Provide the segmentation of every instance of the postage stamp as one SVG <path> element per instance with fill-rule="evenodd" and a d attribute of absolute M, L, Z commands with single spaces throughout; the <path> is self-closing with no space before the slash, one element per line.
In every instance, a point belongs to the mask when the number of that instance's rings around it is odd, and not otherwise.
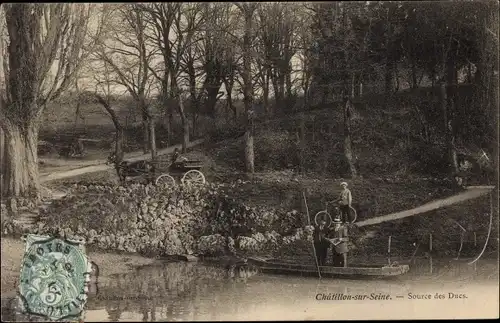
<path fill-rule="evenodd" d="M 21 266 L 18 298 L 20 313 L 33 317 L 38 317 L 44 320 L 60 321 L 80 320 L 83 314 L 83 310 L 87 300 L 88 282 L 90 278 L 90 263 L 86 255 L 84 246 L 81 241 L 65 240 L 48 236 L 28 234 L 26 238 L 25 251 Z"/>

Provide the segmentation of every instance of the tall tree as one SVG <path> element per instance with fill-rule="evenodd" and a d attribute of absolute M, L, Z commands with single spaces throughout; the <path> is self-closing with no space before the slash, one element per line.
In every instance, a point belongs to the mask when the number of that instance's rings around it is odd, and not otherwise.
<path fill-rule="evenodd" d="M 264 63 L 263 76 L 263 83 L 266 87 L 269 77 L 273 87 L 276 106 L 282 108 L 285 104 L 285 99 L 289 99 L 292 95 L 292 72 L 291 61 L 297 51 L 297 43 L 296 30 L 301 25 L 297 23 L 297 12 L 301 7 L 295 4 L 266 3 L 261 5 L 258 9 L 260 42 L 263 53 L 262 63 Z"/>
<path fill-rule="evenodd" d="M 357 176 L 357 171 L 355 165 L 355 160 L 351 136 L 351 122 L 354 110 L 351 99 L 352 93 L 352 81 L 355 73 L 359 71 L 358 67 L 360 58 L 364 54 L 360 52 L 360 44 L 353 30 L 353 15 L 359 15 L 360 8 L 356 3 L 352 4 L 342 3 L 317 4 L 315 9 L 315 32 L 319 37 L 316 48 L 320 62 L 316 62 L 315 72 L 321 82 L 334 88 L 340 88 L 342 97 L 344 155 L 348 166 L 348 171 L 351 176 Z"/>
<path fill-rule="evenodd" d="M 3 147 L 5 156 L 5 172 L 2 185 L 2 195 L 15 196 L 34 194 L 38 195 L 39 189 L 37 145 L 40 121 L 46 104 L 57 97 L 72 85 L 84 59 L 94 45 L 95 37 L 89 42 L 86 36 L 92 33 L 98 36 L 101 32 L 100 27 L 90 28 L 89 22 L 94 12 L 95 5 L 81 4 L 42 4 L 21 3 L 17 4 L 4 4 L 0 10 L 5 10 L 5 23 L 7 31 L 7 38 L 2 33 L 2 56 L 3 78 L 0 102 L 0 125 L 5 135 L 6 143 Z"/>
<path fill-rule="evenodd" d="M 155 121 L 149 100 L 149 96 L 152 84 L 152 79 L 149 67 L 152 59 L 154 55 L 154 51 L 147 48 L 145 33 L 146 25 L 143 12 L 137 4 L 127 4 L 117 8 L 114 12 L 116 20 L 110 28 L 107 40 L 103 42 L 98 53 L 100 59 L 107 63 L 117 76 L 116 82 L 125 88 L 135 101 L 142 116 L 144 134 L 143 143 L 143 149 L 144 153 L 150 152 L 153 159 L 156 159 Z"/>
<path fill-rule="evenodd" d="M 252 66 L 252 47 L 253 25 L 253 17 L 255 12 L 258 7 L 258 3 L 249 3 L 235 3 L 242 14 L 244 19 L 244 32 L 242 48 L 243 58 L 243 68 L 242 75 L 244 87 L 244 103 L 246 115 L 245 147 L 245 159 L 246 171 L 249 175 L 254 173 L 254 152 L 253 129 L 253 124 L 254 112 L 252 107 L 253 97 Z"/>
<path fill-rule="evenodd" d="M 148 14 L 146 15 L 148 31 L 146 37 L 151 45 L 159 49 L 161 60 L 160 66 L 150 66 L 152 73 L 161 86 L 161 99 L 165 113 L 165 124 L 167 132 L 167 145 L 169 145 L 172 137 L 173 107 L 173 90 L 170 84 L 172 77 L 177 78 L 177 71 L 173 68 L 169 67 L 168 62 L 174 54 L 171 39 L 173 37 L 175 16 L 180 9 L 180 3 L 154 3 L 140 6 Z"/>
<path fill-rule="evenodd" d="M 298 58 L 300 62 L 300 74 L 299 78 L 301 87 L 303 94 L 304 106 L 307 108 L 309 104 L 309 91 L 312 75 L 313 47 L 314 46 L 312 30 L 312 14 L 304 9 L 300 17 L 300 23 L 302 27 L 298 31 L 297 37 L 298 47 Z"/>
<path fill-rule="evenodd" d="M 116 85 L 119 85 L 119 78 L 114 70 L 110 67 L 108 62 L 100 60 L 98 57 L 90 61 L 84 68 L 84 72 L 82 78 L 83 89 L 80 93 L 78 101 L 83 103 L 90 102 L 99 104 L 110 118 L 115 128 L 114 151 L 117 161 L 122 161 L 124 156 L 124 148 L 125 134 L 123 125 L 114 106 L 117 96 Z M 93 79 L 92 83 L 88 82 L 88 78 Z"/>
<path fill-rule="evenodd" d="M 148 38 L 153 46 L 160 52 L 160 57 L 162 61 L 163 71 L 158 72 L 151 68 L 151 70 L 156 79 L 160 81 L 162 85 L 163 96 L 166 97 L 166 91 L 168 84 L 168 77 L 170 82 L 168 90 L 171 98 L 175 99 L 177 108 L 182 121 L 183 132 L 182 151 L 186 152 L 189 141 L 190 129 L 187 114 L 184 108 L 184 104 L 180 104 L 182 90 L 179 84 L 180 73 L 182 72 L 182 60 L 188 48 L 197 42 L 195 36 L 203 21 L 202 8 L 203 4 L 199 3 L 191 3 L 187 4 L 175 3 L 159 3 L 148 5 L 140 5 L 143 10 L 148 13 L 148 19 L 150 26 L 150 33 L 148 33 Z"/>

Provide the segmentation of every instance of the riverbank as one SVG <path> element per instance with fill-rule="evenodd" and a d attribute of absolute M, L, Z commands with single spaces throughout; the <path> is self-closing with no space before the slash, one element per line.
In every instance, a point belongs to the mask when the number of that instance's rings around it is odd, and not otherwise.
<path fill-rule="evenodd" d="M 116 274 L 124 274 L 132 272 L 138 267 L 154 264 L 156 260 L 153 258 L 149 258 L 138 255 L 130 254 L 120 254 L 89 250 L 87 254 L 91 260 L 98 264 L 99 268 L 99 279 L 105 279 Z M 17 285 L 23 255 L 24 243 L 22 240 L 8 237 L 2 237 L 1 242 L 1 288 L 0 292 L 3 294 L 13 292 Z"/>

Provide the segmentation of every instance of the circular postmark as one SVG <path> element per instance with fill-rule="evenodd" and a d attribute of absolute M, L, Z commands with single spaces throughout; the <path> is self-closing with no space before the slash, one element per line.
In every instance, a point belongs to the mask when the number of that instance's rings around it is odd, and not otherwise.
<path fill-rule="evenodd" d="M 19 288 L 19 297 L 21 301 L 22 311 L 26 314 L 40 316 L 48 320 L 78 319 L 81 315 L 87 300 L 87 283 L 89 279 L 89 262 L 81 245 L 77 242 L 42 236 L 29 235 L 21 268 Z"/>

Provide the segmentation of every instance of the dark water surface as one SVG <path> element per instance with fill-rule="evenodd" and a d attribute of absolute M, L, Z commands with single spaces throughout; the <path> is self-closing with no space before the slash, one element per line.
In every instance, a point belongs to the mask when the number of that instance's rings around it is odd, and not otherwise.
<path fill-rule="evenodd" d="M 355 280 L 284 276 L 263 274 L 254 269 L 231 269 L 195 263 L 182 262 L 138 269 L 136 273 L 99 278 L 97 286 L 92 287 L 85 313 L 85 321 L 172 321 L 195 320 L 261 320 L 348 319 L 466 318 L 479 317 L 498 317 L 498 260 L 480 260 L 474 265 L 469 265 L 466 261 L 419 259 L 411 263 L 410 272 L 397 278 L 385 279 Z M 366 295 L 365 300 L 330 300 L 334 297 Z M 373 299 L 384 295 L 390 295 L 388 300 Z M 435 299 L 436 293 L 442 294 L 443 299 Z M 430 295 L 431 299 L 421 299 Z"/>

